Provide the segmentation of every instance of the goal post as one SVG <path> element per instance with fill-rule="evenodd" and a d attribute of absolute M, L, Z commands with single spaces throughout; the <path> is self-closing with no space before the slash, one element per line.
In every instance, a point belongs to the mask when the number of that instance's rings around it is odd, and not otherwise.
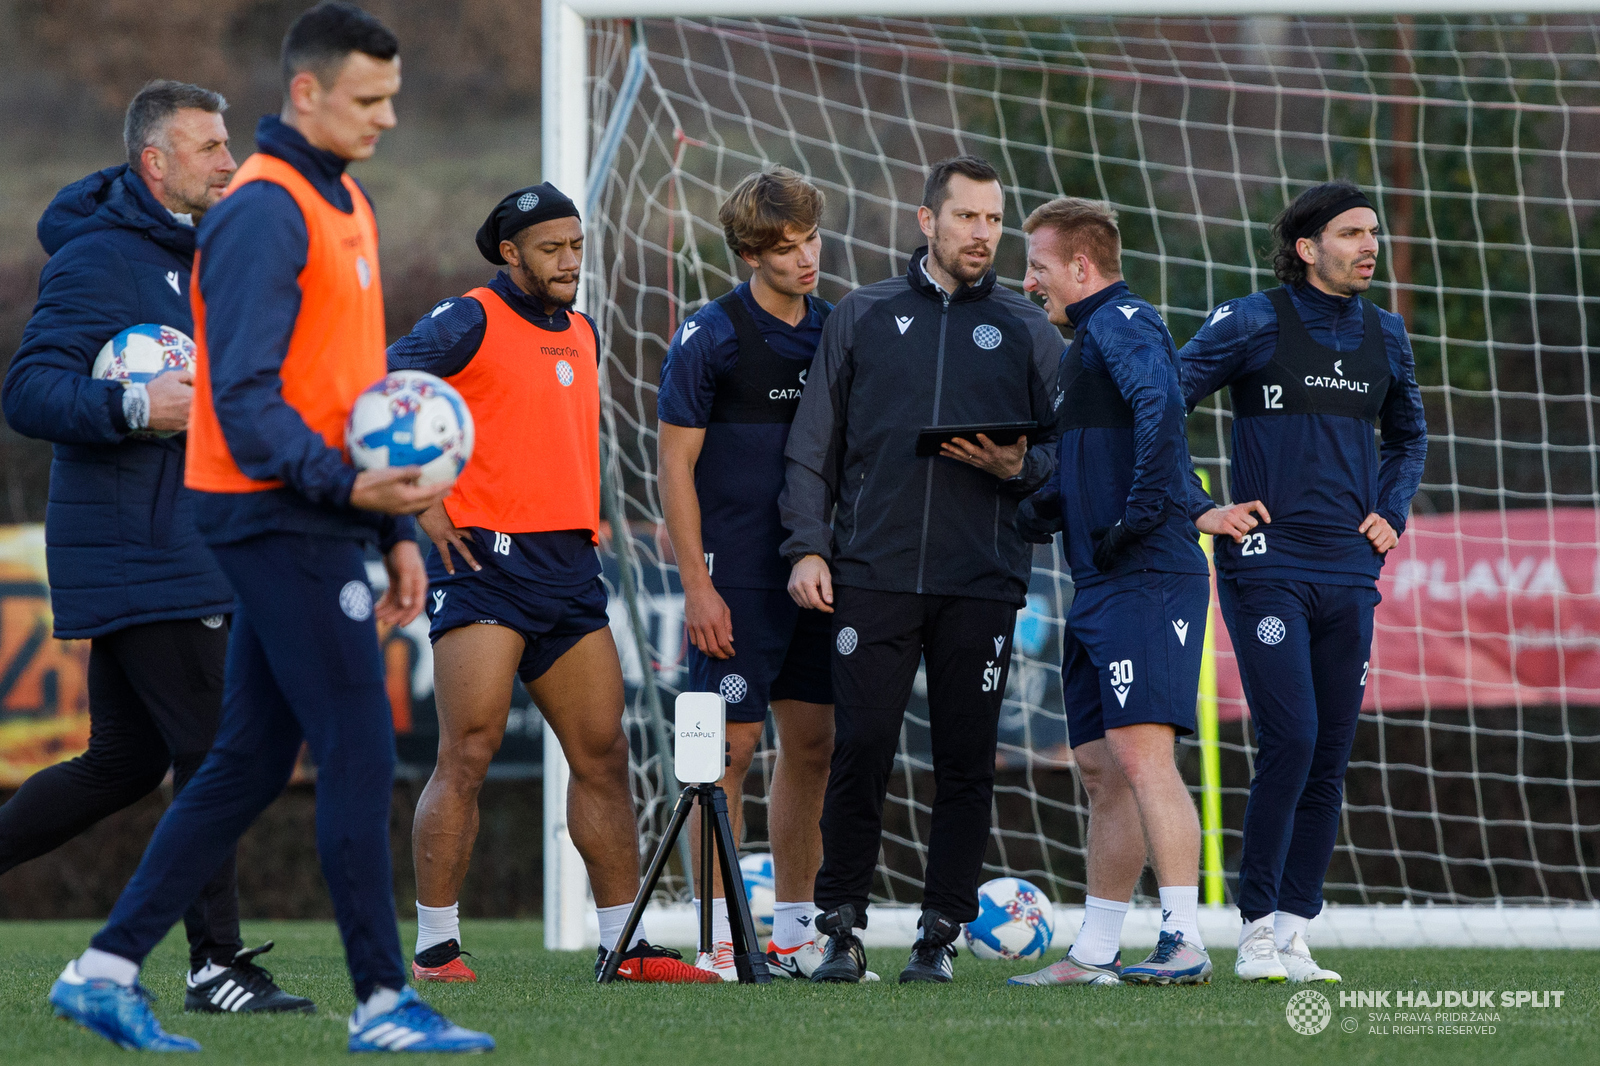
<path fill-rule="evenodd" d="M 1085 3 L 1006 0 L 1003 17 L 948 0 L 875 0 L 869 8 L 828 0 L 754 17 L 733 0 L 582 0 L 543 6 L 542 175 L 582 201 L 587 242 L 579 306 L 596 318 L 604 350 L 603 511 L 610 610 L 629 689 L 630 772 L 646 854 L 676 793 L 662 712 L 686 679 L 681 597 L 654 483 L 655 391 L 664 349 L 684 318 L 740 280 L 714 219 L 718 201 L 748 171 L 775 161 L 802 171 L 827 193 L 822 295 L 830 299 L 899 270 L 919 240 L 913 215 L 925 165 L 961 149 L 993 158 L 1007 183 L 1008 234 L 997 265 L 1004 284 L 1020 284 L 1020 216 L 1053 195 L 1106 198 L 1121 212 L 1129 280 L 1160 309 L 1181 344 L 1217 303 L 1277 284 L 1260 249 L 1271 217 L 1300 187 L 1339 176 L 1371 188 L 1388 237 L 1373 300 L 1406 316 L 1430 423 L 1430 460 L 1407 535 L 1385 568 L 1368 688 L 1318 938 L 1325 944 L 1600 944 L 1600 550 L 1600 461 L 1589 333 L 1600 321 L 1600 24 L 1575 0 L 1341 3 L 1311 10 L 1270 0 Z M 1059 697 L 1059 638 L 1072 587 L 1057 545 L 1037 551 L 1028 605 L 1020 614 L 1002 728 L 987 876 L 1027 876 L 1058 904 L 1058 928 L 1075 924 L 1085 887 L 1086 801 L 1072 764 Z M 1211 612 L 1199 733 L 1182 744 L 1179 761 L 1205 822 L 1202 892 L 1217 930 L 1226 925 L 1255 745 L 1226 634 Z M 925 694 L 919 680 L 896 765 L 874 898 L 874 940 L 911 939 L 931 794 Z M 565 830 L 566 763 L 545 728 L 545 942 L 552 950 L 585 948 L 598 936 L 582 864 Z M 1225 397 L 1212 397 L 1190 418 L 1190 445 L 1218 500 L 1228 499 L 1230 416 Z M 651 914 L 656 939 L 691 941 L 687 863 L 676 863 Z M 761 851 L 773 751 L 762 748 L 747 791 L 747 844 Z M 1137 917 L 1127 936 L 1155 938 Z"/>

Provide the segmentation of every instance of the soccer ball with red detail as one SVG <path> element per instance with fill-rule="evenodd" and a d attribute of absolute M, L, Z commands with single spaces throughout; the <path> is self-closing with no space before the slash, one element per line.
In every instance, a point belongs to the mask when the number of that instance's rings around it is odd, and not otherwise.
<path fill-rule="evenodd" d="M 976 958 L 1019 960 L 1041 958 L 1049 948 L 1053 937 L 1054 905 L 1032 882 L 1018 878 L 1004 877 L 987 882 L 978 888 L 980 915 L 965 926 L 964 937 L 968 948 Z"/>
<path fill-rule="evenodd" d="M 194 370 L 196 359 L 196 347 L 192 339 L 181 330 L 157 323 L 144 323 L 122 330 L 104 345 L 98 354 L 92 368 L 92 376 L 99 380 L 145 384 L 168 372 Z M 134 436 L 167 437 L 175 435 L 176 431 L 138 430 Z"/>
<path fill-rule="evenodd" d="M 449 383 L 423 371 L 405 370 L 392 372 L 357 396 L 347 423 L 346 443 L 351 462 L 360 470 L 410 466 L 422 467 L 421 484 L 430 485 L 454 482 L 470 458 L 474 447 L 474 427 L 471 414 L 463 398 Z"/>

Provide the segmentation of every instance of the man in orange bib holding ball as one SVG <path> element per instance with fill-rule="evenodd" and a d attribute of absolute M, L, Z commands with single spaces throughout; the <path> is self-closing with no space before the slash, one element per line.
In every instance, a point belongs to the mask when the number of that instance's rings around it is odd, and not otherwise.
<path fill-rule="evenodd" d="M 616 942 L 639 886 L 639 846 L 629 783 L 623 679 L 608 620 L 597 552 L 600 482 L 598 337 L 593 322 L 571 309 L 579 285 L 583 232 L 575 203 L 548 182 L 510 193 L 495 207 L 476 236 L 483 257 L 504 267 L 489 284 L 440 303 L 389 350 L 389 368 L 433 372 L 456 387 L 473 413 L 477 436 L 472 460 L 448 496 L 421 516 L 420 523 L 438 550 L 428 558 L 430 618 L 440 739 L 437 765 L 418 804 L 413 831 L 419 936 L 411 971 L 418 980 L 475 981 L 478 977 L 462 958 L 457 902 L 478 828 L 477 796 L 507 726 L 510 682 L 519 678 L 559 740 L 571 769 L 567 825 L 588 870 L 599 918 L 601 948 L 597 968 Z M 623 955 L 619 977 L 644 982 L 715 982 L 721 979 L 644 940 L 642 933 Z"/>
<path fill-rule="evenodd" d="M 408 988 L 396 922 L 388 831 L 395 753 L 376 621 L 404 625 L 418 614 L 427 585 L 410 515 L 433 505 L 449 486 L 422 486 L 419 467 L 356 471 L 342 453 L 346 421 L 357 395 L 384 376 L 384 320 L 375 216 L 365 194 L 344 167 L 372 155 L 382 133 L 396 124 L 392 99 L 401 86 L 398 41 L 378 20 L 349 3 L 323 3 L 299 17 L 283 43 L 283 112 L 260 121 L 256 152 L 239 168 L 225 199 L 202 220 L 190 291 L 198 353 L 184 482 L 195 494 L 196 526 L 237 596 L 227 653 L 221 724 L 213 748 L 162 818 L 139 867 L 103 928 L 56 982 L 49 998 L 56 1012 L 125 1047 L 162 1051 L 200 1050 L 196 1041 L 164 1032 L 136 983 L 140 966 L 289 779 L 303 742 L 317 764 L 317 848 L 358 1002 L 348 1024 L 348 1049 L 357 1052 L 483 1051 L 494 1047 L 492 1037 L 452 1025 Z M 382 551 L 390 585 L 376 603 L 366 577 L 365 547 L 373 543 Z"/>

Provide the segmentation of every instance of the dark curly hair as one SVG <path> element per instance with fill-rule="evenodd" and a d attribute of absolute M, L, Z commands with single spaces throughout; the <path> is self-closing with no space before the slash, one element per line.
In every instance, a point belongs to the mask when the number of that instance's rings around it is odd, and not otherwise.
<path fill-rule="evenodd" d="M 1305 190 L 1273 220 L 1271 227 L 1275 242 L 1272 252 L 1273 269 L 1277 278 L 1286 285 L 1300 285 L 1306 282 L 1307 264 L 1299 255 L 1296 246 L 1299 237 L 1308 236 L 1319 241 L 1326 224 L 1310 234 L 1302 232 L 1305 224 L 1339 201 L 1361 193 L 1359 187 L 1352 183 L 1340 181 L 1320 184 Z"/>

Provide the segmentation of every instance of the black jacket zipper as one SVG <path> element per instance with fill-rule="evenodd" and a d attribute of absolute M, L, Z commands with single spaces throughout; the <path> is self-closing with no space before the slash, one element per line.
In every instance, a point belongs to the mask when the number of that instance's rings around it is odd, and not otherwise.
<path fill-rule="evenodd" d="M 936 364 L 935 392 L 932 415 L 932 425 L 939 426 L 946 331 L 946 327 L 950 305 L 950 295 L 941 291 L 942 304 Z M 931 496 L 935 459 L 929 458 L 925 484 L 925 494 L 918 562 L 917 593 L 921 595 L 924 591 L 925 563 L 931 505 Z"/>

